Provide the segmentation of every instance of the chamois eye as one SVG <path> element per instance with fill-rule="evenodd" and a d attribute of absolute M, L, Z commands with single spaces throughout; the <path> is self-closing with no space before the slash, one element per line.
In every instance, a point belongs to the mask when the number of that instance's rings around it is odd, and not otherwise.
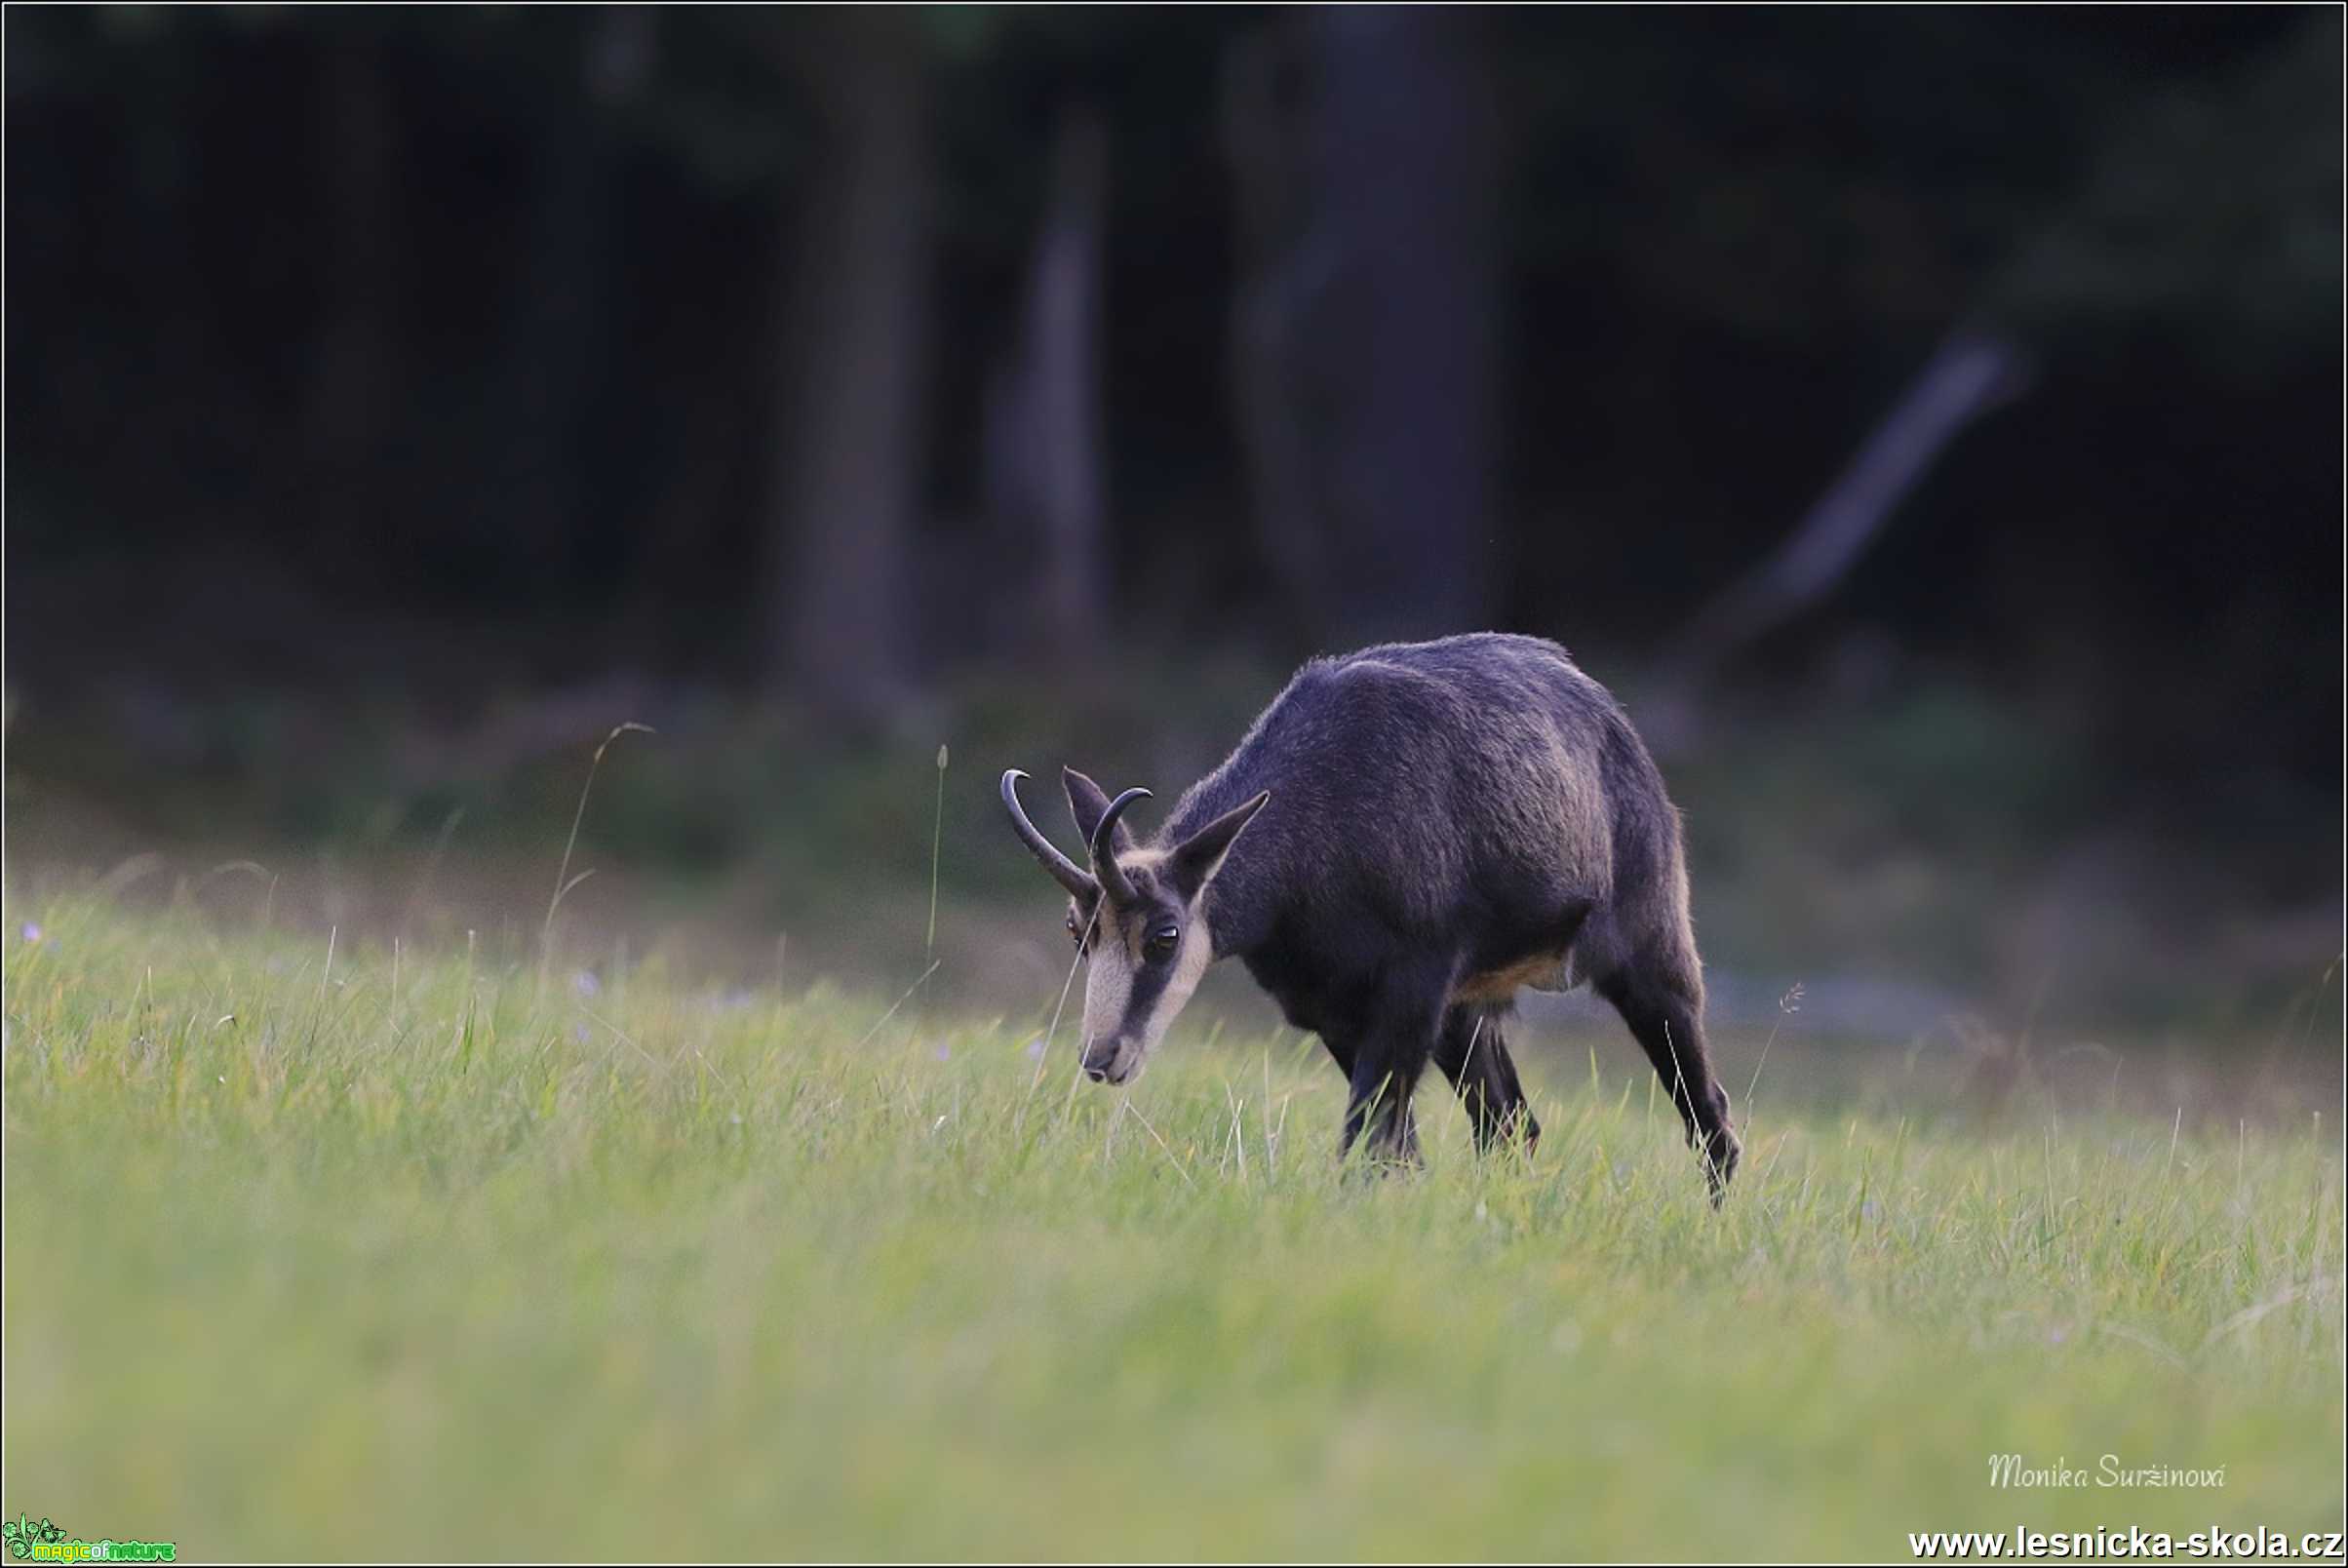
<path fill-rule="evenodd" d="M 1179 944 L 1180 933 L 1178 927 L 1170 924 L 1155 929 L 1149 937 L 1146 946 L 1146 954 L 1153 959 L 1162 959 L 1171 955 Z"/>
<path fill-rule="evenodd" d="M 1084 936 L 1073 909 L 1066 918 L 1065 922 L 1066 928 L 1076 946 L 1080 950 L 1084 947 Z"/>

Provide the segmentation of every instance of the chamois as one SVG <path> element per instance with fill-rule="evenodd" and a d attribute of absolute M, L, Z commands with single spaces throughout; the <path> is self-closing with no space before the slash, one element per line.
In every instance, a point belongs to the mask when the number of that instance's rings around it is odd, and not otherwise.
<path fill-rule="evenodd" d="M 1718 1202 L 1741 1152 L 1703 1040 L 1703 987 L 1691 926 L 1679 818 L 1651 757 L 1614 697 L 1549 640 L 1484 633 L 1371 648 L 1305 664 L 1219 767 L 1189 789 L 1151 843 L 1138 842 L 1123 818 L 1150 791 L 1129 788 L 1113 799 L 1083 772 L 1064 768 L 1066 795 L 1088 850 L 1088 868 L 1069 859 L 1029 820 L 1016 792 L 1021 770 L 1003 773 L 1000 794 L 1020 840 L 1071 896 L 1066 925 L 1087 961 L 1080 1066 L 1093 1080 L 1123 1083 L 1136 1072 L 1215 960 L 1237 957 L 1294 1026 L 1317 1034 L 1350 1082 L 1342 1151 L 1361 1140 L 1381 1162 L 1416 1163 L 1419 1152 L 1409 1097 L 1430 1056 L 1465 1101 L 1479 1149 L 1540 1134 L 1501 1031 L 1519 987 L 1557 992 L 1587 982 L 1620 1012 L 1671 1095 Z"/>

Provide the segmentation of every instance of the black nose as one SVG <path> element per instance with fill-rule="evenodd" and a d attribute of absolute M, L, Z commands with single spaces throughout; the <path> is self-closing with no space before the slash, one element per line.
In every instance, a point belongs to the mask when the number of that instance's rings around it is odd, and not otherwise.
<path fill-rule="evenodd" d="M 1107 1081 L 1115 1063 L 1118 1052 L 1115 1045 L 1105 1047 L 1087 1047 L 1081 1058 L 1081 1067 L 1087 1078 L 1096 1082 Z"/>

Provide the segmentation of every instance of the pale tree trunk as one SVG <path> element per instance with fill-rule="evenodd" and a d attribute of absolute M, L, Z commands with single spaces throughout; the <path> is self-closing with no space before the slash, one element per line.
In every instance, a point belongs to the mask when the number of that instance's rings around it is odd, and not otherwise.
<path fill-rule="evenodd" d="M 1951 333 L 1803 520 L 1765 560 L 1709 603 L 1689 625 L 1672 652 L 1668 686 L 1689 693 L 1733 654 L 1823 599 L 1856 565 L 1934 460 L 1971 421 L 2017 389 L 2027 372 L 2024 357 L 2012 341 L 1989 330 L 1967 328 Z"/>
<path fill-rule="evenodd" d="M 1639 713 L 1642 735 L 1660 755 L 1688 752 L 1702 742 L 1704 688 L 1732 658 L 1828 596 L 1877 539 L 1927 468 L 1966 426 L 2001 402 L 2019 394 L 2031 374 L 2030 359 L 2015 341 L 1990 328 L 1965 327 L 1952 332 L 1801 522 L 1764 560 L 1707 603 L 1678 634 Z"/>
<path fill-rule="evenodd" d="M 897 709 L 905 696 L 905 555 L 921 486 L 920 402 L 929 343 L 930 172 L 923 100 L 925 82 L 912 20 L 896 13 L 834 14 L 819 51 L 804 60 L 803 77 L 820 109 L 825 143 L 814 162 L 813 186 L 794 224 L 801 237 L 784 359 L 788 374 L 777 452 L 775 577 L 770 602 L 771 668 L 810 699 L 844 718 L 878 722 Z M 809 30 L 794 24 L 794 43 Z"/>
<path fill-rule="evenodd" d="M 1036 583 L 1020 608 L 1016 642 L 1056 660 L 1078 658 L 1099 645 L 1108 591 L 1102 543 L 1104 496 L 1100 372 L 1101 255 L 1106 198 L 1106 135 L 1096 115 L 1074 107 L 1063 114 L 1055 137 L 1050 200 L 1031 263 L 1020 338 L 990 385 L 985 456 L 987 497 L 999 533 L 1011 539 L 1022 565 L 1014 579 Z"/>

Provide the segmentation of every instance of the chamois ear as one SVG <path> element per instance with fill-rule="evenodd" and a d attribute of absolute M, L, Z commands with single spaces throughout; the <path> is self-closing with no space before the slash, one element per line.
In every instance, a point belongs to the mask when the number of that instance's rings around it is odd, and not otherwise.
<path fill-rule="evenodd" d="M 1109 809 L 1110 800 L 1105 791 L 1089 776 L 1072 767 L 1063 767 L 1063 779 L 1072 812 L 1082 842 L 1089 846 L 1102 819 Z M 1120 856 L 1135 847 L 1130 831 L 1121 822 L 1113 830 L 1111 848 Z"/>
<path fill-rule="evenodd" d="M 1267 790 L 1197 830 L 1168 856 L 1167 864 L 1171 879 L 1185 900 L 1195 896 L 1219 871 L 1233 843 L 1272 798 Z"/>

